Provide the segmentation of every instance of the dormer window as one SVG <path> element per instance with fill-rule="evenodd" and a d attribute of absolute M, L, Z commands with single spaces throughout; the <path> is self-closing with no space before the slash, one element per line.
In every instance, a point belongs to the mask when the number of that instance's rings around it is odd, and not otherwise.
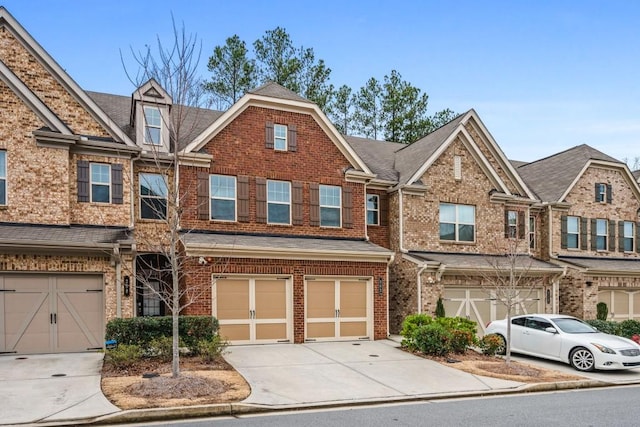
<path fill-rule="evenodd" d="M 158 107 L 146 106 L 144 108 L 144 143 L 158 146 L 161 145 L 162 126 L 161 125 L 162 122 L 160 110 Z"/>

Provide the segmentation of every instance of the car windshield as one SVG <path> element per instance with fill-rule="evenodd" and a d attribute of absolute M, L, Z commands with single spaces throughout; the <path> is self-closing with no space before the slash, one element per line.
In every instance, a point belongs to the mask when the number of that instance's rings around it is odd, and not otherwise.
<path fill-rule="evenodd" d="M 553 320 L 553 321 L 561 331 L 571 334 L 588 333 L 594 333 L 598 332 L 597 330 L 588 324 L 580 320 L 571 318 L 558 318 Z"/>

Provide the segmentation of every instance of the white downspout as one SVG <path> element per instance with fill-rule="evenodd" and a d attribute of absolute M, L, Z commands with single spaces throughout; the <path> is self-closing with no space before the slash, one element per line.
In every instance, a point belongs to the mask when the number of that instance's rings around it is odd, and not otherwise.
<path fill-rule="evenodd" d="M 367 200 L 367 184 L 371 181 L 369 180 L 365 180 L 364 185 L 364 236 L 366 241 L 369 241 L 368 231 Z M 379 210 L 379 205 L 378 208 Z"/>
<path fill-rule="evenodd" d="M 399 251 L 402 253 L 408 253 L 408 250 L 404 248 L 403 227 L 403 219 L 404 215 L 403 206 L 403 202 L 402 187 L 398 187 L 399 207 L 399 231 L 398 229 L 399 235 Z"/>
<path fill-rule="evenodd" d="M 552 208 L 549 204 L 548 217 L 548 246 L 549 244 L 548 252 L 550 257 L 552 256 L 553 250 L 553 230 L 552 223 L 553 225 L 552 218 Z"/>
<path fill-rule="evenodd" d="M 391 263 L 395 260 L 395 253 L 392 253 L 388 262 L 387 261 L 386 273 L 387 277 L 386 284 L 386 300 L 387 314 L 386 319 L 387 317 L 386 326 L 386 336 L 389 337 L 390 335 L 390 330 L 389 307 L 389 272 Z"/>
<path fill-rule="evenodd" d="M 423 264 L 418 268 L 417 273 L 417 290 L 418 302 L 417 313 L 420 314 L 422 313 L 422 306 L 421 302 L 422 298 L 422 293 L 421 289 L 422 285 L 421 275 L 423 271 L 427 268 L 427 264 Z"/>

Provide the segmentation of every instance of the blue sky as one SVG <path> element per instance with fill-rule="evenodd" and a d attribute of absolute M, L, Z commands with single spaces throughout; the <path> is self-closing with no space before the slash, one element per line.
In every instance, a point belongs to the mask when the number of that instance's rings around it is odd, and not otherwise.
<path fill-rule="evenodd" d="M 336 87 L 345 84 L 357 90 L 371 77 L 381 79 L 394 68 L 408 81 L 429 95 L 431 113 L 448 107 L 459 113 L 474 108 L 509 159 L 531 161 L 585 143 L 621 160 L 640 156 L 640 27 L 636 18 L 640 15 L 640 2 L 613 0 L 604 1 L 522 0 L 500 1 L 347 1 L 222 1 L 208 0 L 105 1 L 6 0 L 1 3 L 84 89 L 126 95 L 134 91 L 121 63 L 121 51 L 130 63 L 130 48 L 138 50 L 172 35 L 171 16 L 202 40 L 201 76 L 208 77 L 206 63 L 214 48 L 235 34 L 249 44 L 277 26 L 285 28 L 296 46 L 312 47 L 332 70 L 331 81 Z"/>

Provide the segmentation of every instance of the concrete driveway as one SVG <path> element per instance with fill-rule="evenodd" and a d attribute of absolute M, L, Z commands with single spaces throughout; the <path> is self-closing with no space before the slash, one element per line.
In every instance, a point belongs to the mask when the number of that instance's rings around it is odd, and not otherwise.
<path fill-rule="evenodd" d="M 89 419 L 119 411 L 119 409 L 110 403 L 101 392 L 100 380 L 103 353 L 69 353 L 65 354 L 35 355 L 18 356 L 14 355 L 0 355 L 0 424 L 16 424 L 42 422 L 65 422 L 82 419 Z"/>
<path fill-rule="evenodd" d="M 252 393 L 243 403 L 276 407 L 294 407 L 300 405 L 357 402 L 385 399 L 389 400 L 473 392 L 484 392 L 492 390 L 518 388 L 522 383 L 472 375 L 408 353 L 400 350 L 397 342 L 389 340 L 376 341 L 312 343 L 295 345 L 287 344 L 236 346 L 229 347 L 225 359 L 238 370 L 251 385 Z"/>

